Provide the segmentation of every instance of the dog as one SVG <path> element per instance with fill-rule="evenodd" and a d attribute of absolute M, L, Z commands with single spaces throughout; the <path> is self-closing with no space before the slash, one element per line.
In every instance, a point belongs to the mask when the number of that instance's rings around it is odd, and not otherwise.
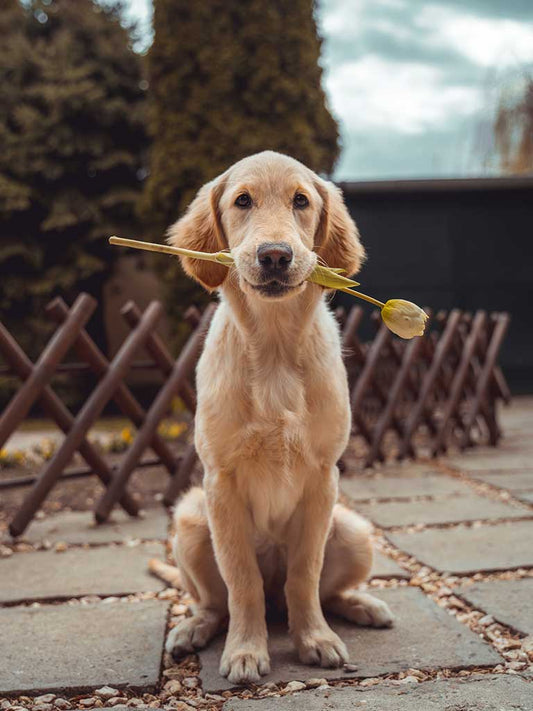
<path fill-rule="evenodd" d="M 183 257 L 184 271 L 210 291 L 218 290 L 220 298 L 197 369 L 196 447 L 204 469 L 203 488 L 191 488 L 179 502 L 174 513 L 173 553 L 181 573 L 163 563 L 152 562 L 152 571 L 188 590 L 196 604 L 193 615 L 180 621 L 168 636 L 166 648 L 176 659 L 202 648 L 227 625 L 227 635 L 219 673 L 235 684 L 257 682 L 271 670 L 267 643 L 266 600 L 287 611 L 290 634 L 302 663 L 336 668 L 349 661 L 346 646 L 325 620 L 324 609 L 358 624 L 385 628 L 393 623 L 387 604 L 355 588 L 367 578 L 373 562 L 369 523 L 337 502 L 339 473 L 336 465 L 347 444 L 351 426 L 349 395 L 338 325 L 327 305 L 327 291 L 307 280 L 317 263 L 344 269 L 348 275 L 357 272 L 365 255 L 359 236 L 338 189 L 289 156 L 267 151 L 243 159 L 200 190 L 184 216 L 169 229 L 169 243 L 179 247 L 207 252 L 231 249 L 234 267 Z"/>

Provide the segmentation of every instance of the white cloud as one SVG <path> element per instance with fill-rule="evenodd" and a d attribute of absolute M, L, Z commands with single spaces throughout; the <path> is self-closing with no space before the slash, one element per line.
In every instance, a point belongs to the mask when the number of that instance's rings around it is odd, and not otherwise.
<path fill-rule="evenodd" d="M 444 126 L 449 117 L 467 116 L 476 112 L 480 107 L 482 96 L 479 88 L 450 84 L 440 69 L 422 63 L 389 61 L 374 55 L 366 55 L 360 59 L 332 67 L 326 80 L 327 88 L 334 111 L 343 121 L 348 131 L 362 131 L 379 129 L 413 135 Z"/>
<path fill-rule="evenodd" d="M 422 37 L 426 46 L 451 48 L 481 67 L 505 68 L 533 62 L 533 23 L 499 18 L 483 18 L 440 5 L 425 5 L 415 17 L 415 24 L 419 32 L 425 33 Z"/>

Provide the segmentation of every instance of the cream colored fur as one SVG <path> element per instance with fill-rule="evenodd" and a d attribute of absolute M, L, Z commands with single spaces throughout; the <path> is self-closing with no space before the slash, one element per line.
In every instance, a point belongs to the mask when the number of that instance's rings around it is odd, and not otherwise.
<path fill-rule="evenodd" d="M 348 442 L 351 423 L 347 379 L 342 359 L 338 326 L 327 305 L 324 289 L 305 281 L 318 259 L 333 267 L 344 267 L 350 274 L 357 271 L 365 253 L 338 189 L 293 159 L 269 151 L 242 160 L 201 190 L 184 217 L 169 232 L 174 245 L 206 251 L 230 248 L 236 260 L 232 269 L 188 259 L 183 260 L 186 271 L 210 289 L 219 288 L 220 302 L 209 331 L 197 371 L 198 404 L 194 440 L 205 471 L 203 490 L 197 487 L 185 495 L 176 508 L 173 550 L 185 586 L 197 602 L 194 614 L 171 631 L 166 648 L 177 657 L 201 647 L 230 621 L 219 672 L 234 683 L 255 682 L 269 671 L 264 595 L 287 607 L 290 632 L 302 662 L 335 667 L 347 661 L 346 646 L 325 621 L 323 607 L 360 624 L 387 626 L 393 621 L 385 603 L 353 589 L 367 577 L 373 562 L 368 523 L 337 503 L 339 474 L 336 465 Z M 261 243 L 282 241 L 290 245 L 295 256 L 289 270 L 290 290 L 279 297 L 264 295 L 255 287 L 262 279 L 255 252 Z M 234 205 L 237 195 L 249 193 L 254 203 L 246 211 Z M 294 193 L 303 193 L 310 203 L 304 210 L 293 207 Z"/>

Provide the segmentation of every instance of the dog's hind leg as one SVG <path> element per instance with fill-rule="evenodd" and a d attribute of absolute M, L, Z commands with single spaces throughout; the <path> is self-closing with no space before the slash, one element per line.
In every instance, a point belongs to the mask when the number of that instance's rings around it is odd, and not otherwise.
<path fill-rule="evenodd" d="M 166 642 L 166 650 L 176 659 L 205 646 L 215 634 L 224 628 L 227 621 L 227 591 L 218 569 L 213 551 L 206 513 L 204 493 L 201 488 L 196 487 L 187 492 L 176 508 L 174 516 L 175 534 L 173 541 L 173 553 L 180 570 L 183 584 L 194 599 L 196 604 L 193 615 L 180 621 L 171 631 Z"/>
<path fill-rule="evenodd" d="M 379 627 L 390 627 L 393 622 L 393 617 L 386 603 L 369 594 L 354 589 L 368 577 L 372 566 L 373 552 L 369 524 L 355 513 L 338 504 L 334 507 L 332 528 L 326 546 L 325 556 L 320 585 L 320 597 L 324 609 L 347 619 L 359 625 Z"/>

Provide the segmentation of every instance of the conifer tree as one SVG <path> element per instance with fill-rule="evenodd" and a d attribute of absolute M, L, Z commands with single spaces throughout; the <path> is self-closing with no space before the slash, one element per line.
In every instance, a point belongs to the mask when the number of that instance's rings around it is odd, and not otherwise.
<path fill-rule="evenodd" d="M 153 140 L 150 156 L 150 173 L 143 200 L 143 210 L 150 238 L 160 240 L 168 226 L 185 208 L 198 188 L 240 158 L 265 149 L 273 149 L 293 156 L 318 172 L 331 174 L 338 152 L 338 133 L 336 124 L 327 107 L 321 84 L 322 71 L 319 64 L 321 43 L 314 19 L 315 6 L 313 0 L 248 0 L 203 0 L 197 3 L 186 0 L 154 0 L 154 42 L 148 57 L 150 96 L 149 125 Z M 157 261 L 164 273 L 167 286 L 167 307 L 177 326 L 183 309 L 198 292 L 180 271 L 176 261 L 159 257 Z"/>
<path fill-rule="evenodd" d="M 54 295 L 61 294 L 69 301 L 83 288 L 97 296 L 117 254 L 107 245 L 107 237 L 114 232 L 130 233 L 142 182 L 143 151 L 146 145 L 144 126 L 145 87 L 142 76 L 141 58 L 132 51 L 129 33 L 120 23 L 120 6 L 102 7 L 89 0 L 31 0 L 24 8 L 15 0 L 3 0 L 0 10 L 0 146 L 0 273 L 0 318 L 34 356 L 39 350 L 44 323 L 42 307 Z"/>

